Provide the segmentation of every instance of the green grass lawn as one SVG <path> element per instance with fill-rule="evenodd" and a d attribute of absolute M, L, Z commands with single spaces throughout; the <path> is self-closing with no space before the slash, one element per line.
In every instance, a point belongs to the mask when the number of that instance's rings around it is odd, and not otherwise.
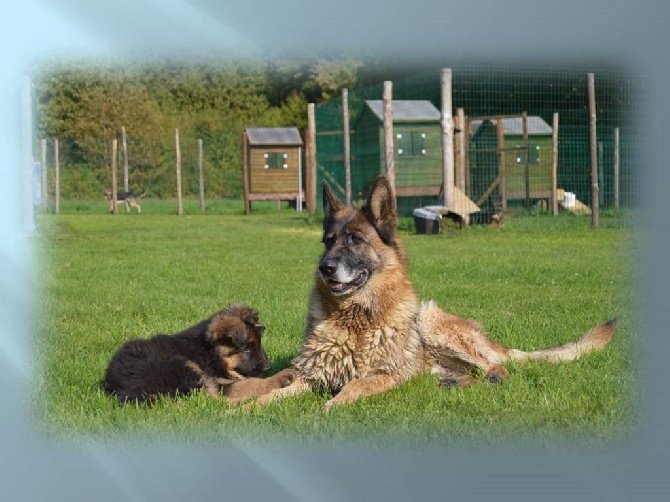
<path fill-rule="evenodd" d="M 44 435 L 57 440 L 141 438 L 225 441 L 265 438 L 348 439 L 386 444 L 406 440 L 414 443 L 503 441 L 521 437 L 531 442 L 570 441 L 597 443 L 625 438 L 638 421 L 637 354 L 633 260 L 637 244 L 632 226 L 623 218 L 603 214 L 599 230 L 591 230 L 587 217 L 511 217 L 503 229 L 474 227 L 433 236 L 414 235 L 411 220 L 403 220 L 400 231 L 410 256 L 410 273 L 420 297 L 435 300 L 445 309 L 481 322 L 498 342 L 526 350 L 570 341 L 592 326 L 617 315 L 622 319 L 614 341 L 605 351 L 568 364 L 529 363 L 508 365 L 512 377 L 500 385 L 483 384 L 464 389 L 443 389 L 431 375 L 422 376 L 388 392 L 324 414 L 327 393 L 306 394 L 248 412 L 230 413 L 225 401 L 213 401 L 200 394 L 158 401 L 153 407 L 123 406 L 100 391 L 99 384 L 111 355 L 126 339 L 178 331 L 204 318 L 231 302 L 247 302 L 258 310 L 267 329 L 264 344 L 276 371 L 285 367 L 299 351 L 315 265 L 321 252 L 320 224 L 285 207 L 277 211 L 274 203 L 258 206 L 251 216 L 243 216 L 241 202 L 212 202 L 203 216 L 196 201 L 186 203 L 186 215 L 178 218 L 174 202 L 143 201 L 143 214 L 107 215 L 105 203 L 64 203 L 61 215 L 41 215 L 38 221 L 41 286 L 39 331 L 33 346 L 38 363 L 34 403 L 34 417 Z"/>

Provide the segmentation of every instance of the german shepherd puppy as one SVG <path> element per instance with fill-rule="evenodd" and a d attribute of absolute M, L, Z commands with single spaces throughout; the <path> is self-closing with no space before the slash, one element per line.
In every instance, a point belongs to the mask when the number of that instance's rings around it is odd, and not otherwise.
<path fill-rule="evenodd" d="M 130 208 L 133 207 L 141 214 L 141 207 L 139 201 L 141 199 L 145 196 L 146 192 L 143 189 L 141 193 L 136 193 L 129 191 L 117 191 L 117 203 L 119 204 L 123 203 L 125 206 L 126 212 L 130 212 Z M 104 193 L 106 198 L 110 203 L 110 212 L 114 212 L 113 211 L 112 188 L 106 187 Z"/>
<path fill-rule="evenodd" d="M 327 184 L 323 184 L 324 217 L 323 232 L 324 251 L 315 274 L 315 285 L 311 293 L 306 330 L 301 350 L 293 362 L 297 375 L 293 383 L 259 398 L 257 402 L 262 404 L 279 397 L 293 395 L 323 386 L 337 394 L 326 403 L 326 409 L 388 390 L 421 373 L 429 371 L 439 375 L 445 385 L 472 383 L 471 369 L 478 368 L 483 371 L 485 380 L 497 382 L 507 377 L 509 372 L 500 364 L 510 360 L 538 359 L 552 362 L 573 360 L 590 351 L 601 349 L 609 343 L 614 331 L 615 320 L 596 326 L 578 340 L 559 347 L 528 352 L 507 348 L 489 339 L 478 324 L 445 312 L 432 302 L 420 303 L 408 277 L 406 251 L 396 234 L 397 218 L 395 195 L 387 179 L 381 175 L 374 181 L 365 204 L 359 209 L 345 207 L 334 195 Z"/>
<path fill-rule="evenodd" d="M 123 403 L 129 401 L 152 402 L 160 395 L 186 394 L 201 387 L 211 398 L 218 398 L 220 391 L 231 400 L 242 399 L 264 394 L 272 390 L 286 385 L 292 381 L 293 371 L 288 369 L 266 379 L 247 377 L 255 377 L 271 368 L 270 362 L 261 345 L 261 338 L 265 328 L 259 323 L 258 314 L 246 305 L 234 304 L 180 333 L 172 335 L 160 334 L 148 339 L 134 339 L 127 342 L 114 354 L 107 369 L 102 385 L 106 392 L 115 396 Z"/>

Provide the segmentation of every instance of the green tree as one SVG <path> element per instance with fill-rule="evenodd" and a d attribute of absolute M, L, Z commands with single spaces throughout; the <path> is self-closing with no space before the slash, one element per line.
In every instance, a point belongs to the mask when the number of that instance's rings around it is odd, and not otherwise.
<path fill-rule="evenodd" d="M 171 197 L 175 192 L 175 129 L 179 128 L 182 159 L 182 187 L 186 196 L 197 193 L 197 138 L 204 141 L 206 188 L 209 197 L 236 197 L 242 193 L 242 132 L 248 127 L 294 126 L 305 129 L 307 104 L 335 96 L 342 87 L 355 87 L 362 63 L 354 57 L 297 59 L 241 59 L 219 54 L 193 61 L 137 61 L 123 64 L 57 62 L 44 68 L 35 79 L 39 101 L 39 132 L 42 137 L 59 138 L 63 171 L 61 191 L 65 197 L 97 197 L 110 180 L 111 148 L 112 139 L 121 137 L 121 127 L 127 131 L 131 186 L 145 188 L 150 196 Z"/>
<path fill-rule="evenodd" d="M 318 101 L 325 100 L 332 98 L 338 94 L 342 88 L 352 88 L 356 86 L 358 82 L 358 71 L 364 63 L 352 56 L 347 56 L 342 59 L 333 59 L 321 58 L 317 59 L 310 72 L 311 79 L 307 84 L 307 88 L 318 89 L 319 94 Z"/>
<path fill-rule="evenodd" d="M 129 154 L 133 168 L 139 172 L 150 177 L 152 170 L 160 169 L 160 141 L 162 117 L 158 108 L 148 97 L 147 90 L 143 86 L 125 78 L 117 69 L 68 67 L 48 69 L 37 83 L 40 116 L 39 131 L 43 137 L 58 138 L 63 160 L 64 182 L 70 179 L 77 182 L 76 192 L 85 192 L 88 196 L 100 194 L 101 186 L 109 184 L 112 138 L 121 139 L 121 126 L 125 126 L 129 139 Z M 81 184 L 82 179 L 97 180 L 97 186 L 86 186 Z M 69 176 L 78 171 L 78 176 Z M 68 193 L 66 185 L 63 192 Z"/>

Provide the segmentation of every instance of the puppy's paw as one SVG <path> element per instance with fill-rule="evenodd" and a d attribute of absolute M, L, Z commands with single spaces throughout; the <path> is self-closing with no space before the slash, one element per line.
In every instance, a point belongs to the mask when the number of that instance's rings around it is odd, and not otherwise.
<path fill-rule="evenodd" d="M 249 413 L 254 408 L 254 402 L 250 400 L 244 400 L 242 401 L 238 401 L 230 403 L 228 409 L 226 410 L 226 414 L 231 415 L 236 415 L 245 413 Z"/>
<path fill-rule="evenodd" d="M 272 378 L 275 379 L 276 386 L 279 388 L 287 387 L 289 385 L 296 379 L 297 375 L 297 371 L 291 368 L 287 368 L 275 374 Z"/>

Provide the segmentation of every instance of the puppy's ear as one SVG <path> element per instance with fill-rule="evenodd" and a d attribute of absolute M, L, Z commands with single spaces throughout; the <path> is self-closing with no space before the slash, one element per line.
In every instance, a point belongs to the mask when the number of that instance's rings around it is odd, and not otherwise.
<path fill-rule="evenodd" d="M 392 242 L 397 226 L 397 218 L 396 199 L 392 188 L 388 180 L 385 176 L 378 176 L 374 181 L 366 202 L 362 210 L 372 225 L 374 225 L 383 241 L 388 245 Z"/>
<path fill-rule="evenodd" d="M 333 218 L 336 212 L 345 207 L 344 205 L 334 194 L 325 179 L 322 183 L 323 187 L 323 199 L 324 221 L 324 226 Z"/>
<path fill-rule="evenodd" d="M 236 317 L 224 316 L 215 316 L 207 327 L 206 338 L 211 344 L 224 344 L 228 343 L 236 347 L 240 347 L 248 341 L 249 337 L 246 324 L 240 319 Z"/>
<path fill-rule="evenodd" d="M 254 326 L 258 324 L 259 324 L 259 320 L 258 315 L 256 312 L 251 309 L 247 307 L 242 315 L 240 315 L 240 319 L 244 322 L 250 325 Z"/>

